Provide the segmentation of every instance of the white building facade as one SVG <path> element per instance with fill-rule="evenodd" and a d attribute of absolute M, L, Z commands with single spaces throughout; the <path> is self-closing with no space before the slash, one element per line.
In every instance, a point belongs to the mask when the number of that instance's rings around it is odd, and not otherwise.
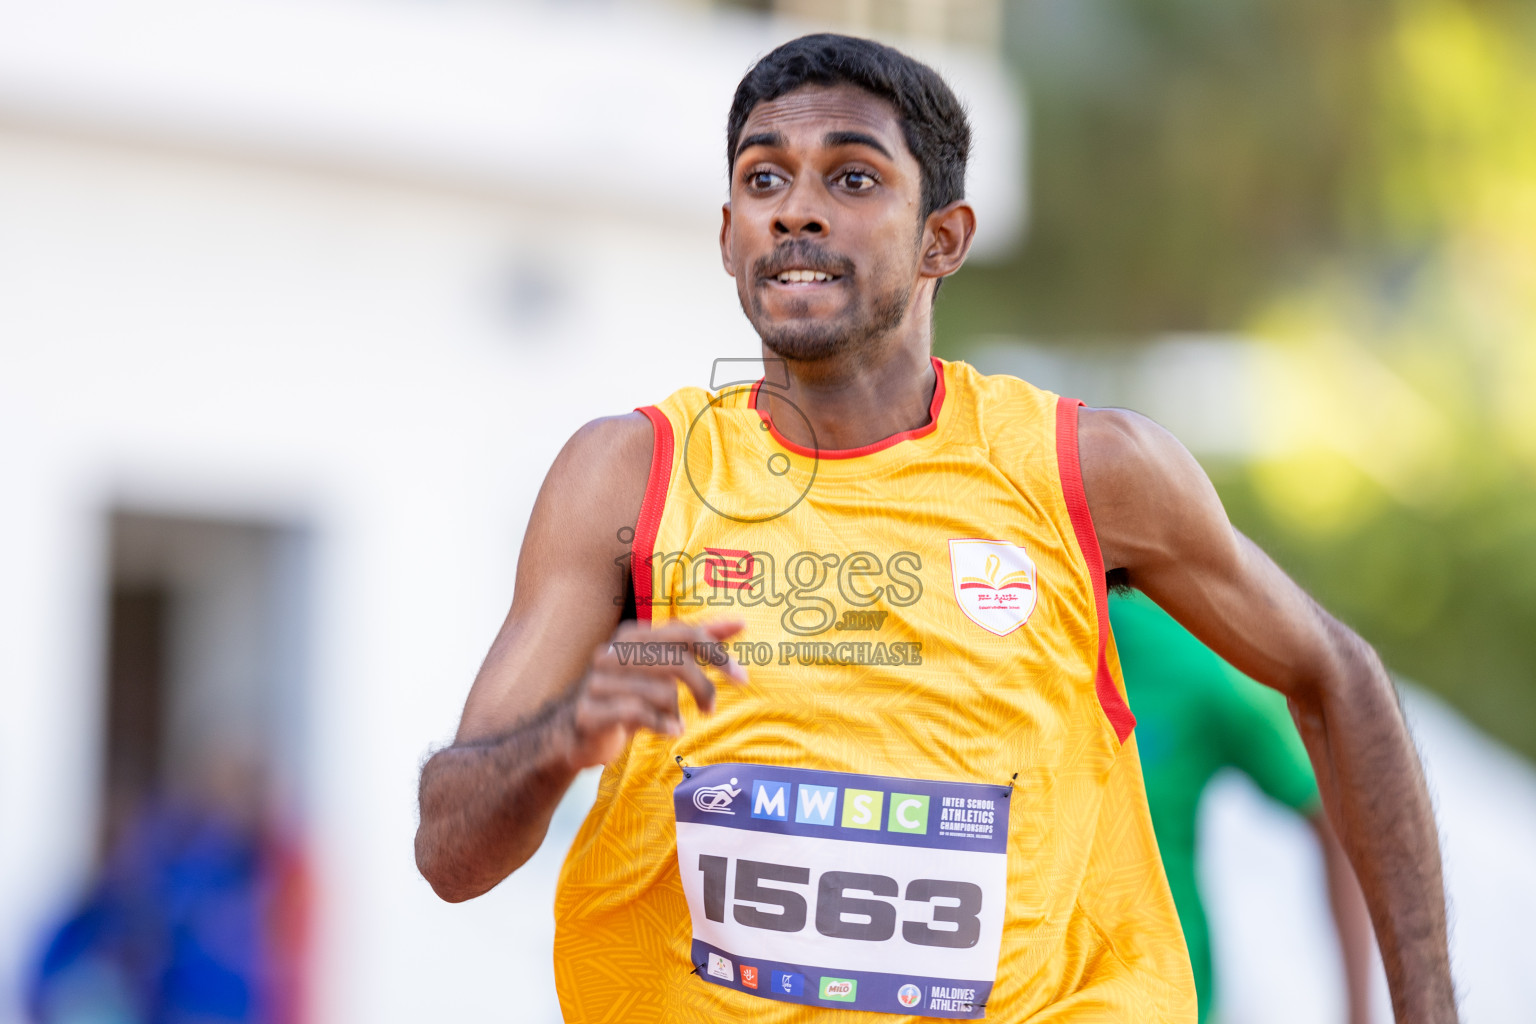
<path fill-rule="evenodd" d="M 282 805 L 310 851 L 316 894 L 314 1021 L 558 1020 L 549 959 L 553 878 L 591 787 L 578 788 L 539 858 L 492 894 L 465 906 L 442 905 L 416 873 L 412 850 L 419 760 L 452 735 L 465 693 L 509 600 L 522 528 L 545 470 L 565 439 L 585 420 L 657 400 L 682 384 L 707 385 L 714 357 L 755 355 L 758 347 L 719 264 L 716 236 L 724 190 L 724 117 L 736 82 L 752 60 L 802 27 L 743 16 L 634 7 L 209 0 L 2 2 L 0 9 L 0 665 L 0 1022 L 18 1020 L 27 959 L 94 865 L 107 798 L 109 621 L 123 588 L 158 586 L 173 600 L 164 746 L 188 737 L 261 747 Z M 1009 78 L 987 53 L 926 50 L 969 102 L 979 138 L 971 192 L 987 226 L 982 248 L 1006 248 L 1022 219 L 1022 116 Z"/>

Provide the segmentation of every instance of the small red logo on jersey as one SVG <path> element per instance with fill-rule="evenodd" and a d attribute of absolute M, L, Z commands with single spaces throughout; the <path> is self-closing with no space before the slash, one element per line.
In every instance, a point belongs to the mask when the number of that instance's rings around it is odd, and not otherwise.
<path fill-rule="evenodd" d="M 955 597 L 962 610 L 971 620 L 996 635 L 1007 635 L 1026 622 L 1035 607 L 1037 593 L 1036 566 L 1021 546 L 997 540 L 971 539 L 953 539 L 949 541 Z"/>
<path fill-rule="evenodd" d="M 758 971 L 756 967 L 750 966 L 744 964 L 740 966 L 741 982 L 743 986 L 752 989 L 758 989 Z"/>
<path fill-rule="evenodd" d="M 707 586 L 714 588 L 745 589 L 751 586 L 755 573 L 755 562 L 752 552 L 742 550 L 707 548 L 704 564 L 704 579 Z"/>

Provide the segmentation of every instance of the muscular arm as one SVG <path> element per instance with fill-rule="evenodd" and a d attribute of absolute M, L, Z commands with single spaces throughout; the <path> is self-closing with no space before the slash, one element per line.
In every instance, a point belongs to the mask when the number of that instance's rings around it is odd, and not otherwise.
<path fill-rule="evenodd" d="M 654 632 L 630 623 L 617 633 L 625 585 L 622 570 L 644 491 L 650 459 L 652 428 L 642 415 L 594 421 L 576 434 L 561 452 L 540 490 L 523 543 L 511 609 L 472 687 L 454 745 L 435 754 L 423 768 L 420 787 L 420 821 L 415 846 L 418 867 L 440 897 L 455 903 L 485 893 L 533 855 L 545 836 L 553 811 L 579 770 L 617 757 L 637 728 L 679 734 L 678 681 L 687 686 L 703 710 L 713 709 L 714 686 L 690 658 L 681 666 L 624 667 L 609 649 L 607 641 L 645 632 L 649 640 L 694 643 L 728 636 L 740 626 L 729 622 L 702 627 L 670 625 Z"/>
<path fill-rule="evenodd" d="M 1124 568 L 1130 580 L 1236 668 L 1285 695 L 1314 767 L 1326 812 L 1359 878 L 1387 971 L 1397 1021 L 1446 1023 L 1457 1020 L 1446 946 L 1445 910 L 1437 833 L 1420 766 L 1387 675 L 1371 647 L 1319 607 L 1259 549 L 1230 525 L 1213 487 L 1194 459 L 1165 431 L 1138 415 L 1118 410 L 1082 410 L 1080 422 L 1080 454 L 1084 484 L 1107 569 Z"/>

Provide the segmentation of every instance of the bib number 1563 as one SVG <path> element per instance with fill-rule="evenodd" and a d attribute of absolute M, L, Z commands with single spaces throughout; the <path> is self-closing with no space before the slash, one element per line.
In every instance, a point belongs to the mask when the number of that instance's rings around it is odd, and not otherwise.
<path fill-rule="evenodd" d="M 880 942 L 895 936 L 899 917 L 895 898 L 931 907 L 926 920 L 900 920 L 902 939 L 911 944 L 965 949 L 975 946 L 981 934 L 982 888 L 970 882 L 929 878 L 913 879 L 903 888 L 894 877 L 830 869 L 820 874 L 815 886 L 814 926 L 820 934 L 833 938 Z M 806 867 L 737 858 L 731 912 L 737 925 L 792 934 L 804 930 L 812 912 L 804 892 L 762 883 L 809 887 L 811 871 Z M 698 868 L 703 875 L 703 906 L 708 921 L 725 922 L 729 857 L 700 854 Z"/>

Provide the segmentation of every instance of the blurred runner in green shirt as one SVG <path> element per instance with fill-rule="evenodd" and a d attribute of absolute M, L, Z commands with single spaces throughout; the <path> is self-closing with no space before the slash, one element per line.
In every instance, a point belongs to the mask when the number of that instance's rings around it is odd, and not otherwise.
<path fill-rule="evenodd" d="M 1368 1024 L 1372 941 L 1366 910 L 1350 866 L 1323 813 L 1310 763 L 1282 696 L 1240 674 L 1138 591 L 1113 592 L 1109 598 L 1110 618 L 1133 714 L 1151 817 L 1189 950 L 1198 993 L 1200 1021 L 1208 1020 L 1212 999 L 1212 969 L 1209 931 L 1196 880 L 1197 808 L 1206 785 L 1221 768 L 1232 766 L 1246 773 L 1265 794 L 1310 819 L 1323 847 L 1332 907 L 1344 961 L 1351 1024 Z"/>

